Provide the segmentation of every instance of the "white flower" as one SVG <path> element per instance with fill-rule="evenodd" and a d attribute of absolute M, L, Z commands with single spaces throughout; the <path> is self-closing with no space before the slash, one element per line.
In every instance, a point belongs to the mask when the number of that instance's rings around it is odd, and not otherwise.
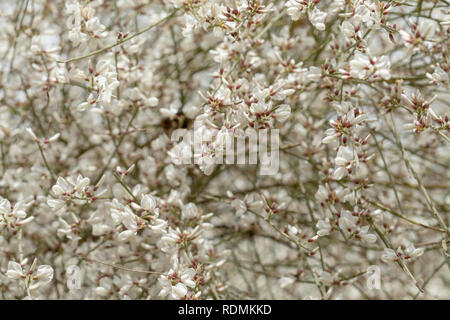
<path fill-rule="evenodd" d="M 160 292 L 159 291 L 159 296 L 164 297 L 165 297 L 170 294 L 172 290 L 172 286 L 171 283 L 167 277 L 163 275 L 161 275 L 158 279 L 158 283 L 161 287 L 162 288 Z"/>
<path fill-rule="evenodd" d="M 382 261 L 387 262 L 391 262 L 396 261 L 401 258 L 400 257 L 404 259 L 404 261 L 407 261 L 414 258 L 421 256 L 424 252 L 424 248 L 418 248 L 416 249 L 413 244 L 409 244 L 406 248 L 404 253 L 400 246 L 396 251 L 388 248 L 385 248 L 385 249 L 382 256 L 381 257 Z"/>
<path fill-rule="evenodd" d="M 52 187 L 52 190 L 55 195 L 59 196 L 60 195 L 64 195 L 62 194 L 67 193 L 71 192 L 71 187 L 67 181 L 63 178 L 62 177 L 58 177 L 56 184 Z"/>
<path fill-rule="evenodd" d="M 260 212 L 264 207 L 264 203 L 260 195 L 256 193 L 249 193 L 251 194 L 247 194 L 244 199 L 244 203 L 246 204 L 246 207 L 255 212 Z"/>
<path fill-rule="evenodd" d="M 10 227 L 14 229 L 19 226 L 22 226 L 32 221 L 35 218 L 32 216 L 27 217 L 26 209 L 34 202 L 32 201 L 28 202 L 24 200 L 18 201 L 15 205 L 11 205 L 11 203 L 6 199 L 0 197 L 0 226 L 6 226 Z"/>
<path fill-rule="evenodd" d="M 53 276 L 54 272 L 52 267 L 48 265 L 40 265 L 37 270 L 36 278 L 35 279 L 39 281 L 40 285 L 44 285 L 50 283 L 53 278 Z"/>
<path fill-rule="evenodd" d="M 26 277 L 22 269 L 22 266 L 18 263 L 13 261 L 9 261 L 8 264 L 8 270 L 6 273 L 7 276 L 12 279 L 17 279 L 24 278 Z"/>
<path fill-rule="evenodd" d="M 199 210 L 195 204 L 193 203 L 189 203 L 184 206 L 183 206 L 181 214 L 182 214 L 182 218 L 187 220 L 191 219 L 195 219 L 200 217 L 201 215 Z"/>
<path fill-rule="evenodd" d="M 276 109 L 272 114 L 272 116 L 276 119 L 281 122 L 285 122 L 289 117 L 291 113 L 291 109 L 289 105 L 285 104 L 278 106 Z"/>
<path fill-rule="evenodd" d="M 280 287 L 283 288 L 287 287 L 295 283 L 296 281 L 296 279 L 291 277 L 281 277 L 279 281 Z"/>
<path fill-rule="evenodd" d="M 344 211 L 339 219 L 339 226 L 342 231 L 347 235 L 351 234 L 358 228 L 356 224 L 357 220 L 357 217 L 355 217 L 348 211 Z"/>
<path fill-rule="evenodd" d="M 430 273 L 428 297 L 445 296 L 445 272 L 435 272 L 441 247 L 438 231 L 446 228 L 450 123 L 448 111 L 450 11 L 443 1 L 315 0 L 256 1 L 184 0 L 155 1 L 139 0 L 106 0 L 25 1 L 1 0 L 0 5 L 0 165 L 0 235 L 1 259 L 0 296 L 5 299 L 152 299 L 167 299 L 282 298 L 303 299 L 313 292 L 320 299 L 384 298 L 385 291 L 354 290 L 351 285 L 378 258 L 389 270 L 411 261 L 411 273 L 418 279 Z M 412 277 L 400 276 L 385 287 L 394 299 L 407 299 Z M 387 250 L 376 232 L 382 230 L 395 246 Z M 445 222 L 435 220 L 428 204 L 430 198 Z M 416 225 L 412 229 L 396 211 L 402 212 Z M 268 293 L 266 275 L 276 286 Z M 82 288 L 68 284 L 84 279 Z M 84 259 L 78 274 L 71 272 Z M 307 288 L 319 284 L 321 292 Z M 242 271 L 250 284 L 243 283 Z"/>
<path fill-rule="evenodd" d="M 424 252 L 424 248 L 418 248 L 416 249 L 413 244 L 411 244 L 406 248 L 405 253 L 406 255 L 405 260 L 408 256 L 408 258 L 413 258 L 421 256 Z"/>
<path fill-rule="evenodd" d="M 154 219 L 149 227 L 150 227 L 150 229 L 156 232 L 163 233 L 165 233 L 165 229 L 167 228 L 167 224 L 168 224 L 166 220 L 158 219 Z"/>
<path fill-rule="evenodd" d="M 231 204 L 231 205 L 236 212 L 236 215 L 239 216 L 240 216 L 247 211 L 247 207 L 243 200 L 238 199 L 234 199 Z"/>
<path fill-rule="evenodd" d="M 145 210 L 151 212 L 152 212 L 155 210 L 156 206 L 156 199 L 151 195 L 144 195 L 141 200 L 141 207 Z"/>
<path fill-rule="evenodd" d="M 188 37 L 192 36 L 193 32 L 197 27 L 198 24 L 196 18 L 191 15 L 186 13 L 184 16 L 185 22 L 185 24 L 183 28 L 183 32 L 182 33 L 184 37 Z"/>
<path fill-rule="evenodd" d="M 361 4 L 356 7 L 356 8 L 354 12 L 354 19 L 359 22 L 367 24 L 368 28 L 372 26 L 374 22 L 374 18 L 375 14 L 373 16 L 372 13 L 372 8 L 371 8 L 365 4 Z M 374 8 L 373 12 L 376 13 L 375 8 Z"/>
<path fill-rule="evenodd" d="M 330 286 L 334 284 L 336 280 L 334 275 L 333 275 L 329 272 L 320 270 L 318 273 L 318 280 L 322 283 L 328 286 Z"/>
<path fill-rule="evenodd" d="M 83 178 L 80 174 L 77 178 L 76 185 L 75 183 L 74 189 L 75 191 L 79 191 L 84 189 L 90 182 L 89 178 Z"/>
<path fill-rule="evenodd" d="M 190 164 L 192 161 L 192 147 L 190 143 L 183 141 L 174 146 L 171 150 L 168 151 L 168 155 L 170 156 L 172 161 L 175 165 Z"/>
<path fill-rule="evenodd" d="M 35 258 L 27 274 L 24 273 L 22 267 L 19 263 L 13 261 L 9 261 L 8 266 L 8 270 L 6 273 L 7 276 L 12 279 L 24 279 L 25 287 L 30 290 L 35 290 L 44 285 L 50 283 L 53 278 L 54 271 L 52 267 L 48 265 L 39 265 L 36 271 L 35 268 L 37 261 Z M 26 260 L 22 263 L 26 263 L 27 258 Z"/>
<path fill-rule="evenodd" d="M 48 199 L 47 201 L 47 205 L 55 211 L 58 211 L 64 207 L 66 203 L 64 200 L 60 199 Z"/>
<path fill-rule="evenodd" d="M 106 288 L 99 286 L 94 289 L 95 294 L 99 295 L 100 296 L 105 297 L 109 294 L 109 290 L 106 289 Z"/>
<path fill-rule="evenodd" d="M 122 232 L 121 232 L 118 237 L 119 241 L 125 241 L 129 239 L 132 235 L 136 234 L 136 232 L 132 230 L 126 230 Z"/>
<path fill-rule="evenodd" d="M 357 237 L 358 237 L 363 241 L 369 243 L 375 243 L 377 239 L 377 237 L 373 234 L 368 234 L 369 226 L 362 226 L 358 231 Z"/>
<path fill-rule="evenodd" d="M 449 83 L 450 79 L 449 77 L 449 73 L 444 71 L 438 64 L 435 68 L 433 73 L 432 74 L 428 73 L 426 73 L 427 78 L 428 78 L 432 81 L 429 81 L 433 84 L 444 84 Z"/>
<path fill-rule="evenodd" d="M 288 15 L 292 18 L 291 19 L 295 21 L 299 19 L 301 14 L 305 8 L 305 5 L 300 3 L 302 1 L 294 0 L 288 0 L 286 3 L 287 11 Z"/>
<path fill-rule="evenodd" d="M 321 142 L 324 144 L 327 144 L 337 140 L 340 136 L 342 134 L 338 133 L 335 133 L 333 129 L 331 135 L 328 135 L 324 138 L 323 138 Z"/>
<path fill-rule="evenodd" d="M 106 28 L 104 25 L 102 25 L 97 17 L 93 17 L 86 21 L 86 30 L 90 32 L 97 38 L 101 38 L 106 37 L 107 33 L 108 32 L 104 32 Z"/>
<path fill-rule="evenodd" d="M 381 257 L 382 261 L 386 262 L 390 262 L 397 261 L 398 259 L 398 257 L 395 251 L 389 248 L 385 248 L 383 253 Z"/>
<path fill-rule="evenodd" d="M 151 98 L 147 99 L 147 103 L 152 107 L 156 107 L 157 106 L 159 101 L 157 97 L 149 97 Z"/>
<path fill-rule="evenodd" d="M 399 31 L 402 38 L 405 43 L 405 46 L 410 47 L 414 47 L 422 43 L 423 41 L 430 40 L 433 38 L 437 25 L 434 21 L 427 19 L 421 19 L 418 25 L 412 20 L 410 21 L 413 26 L 415 26 L 415 31 L 409 33 L 403 30 Z"/>
<path fill-rule="evenodd" d="M 340 147 L 338 151 L 337 155 L 335 159 L 336 168 L 333 175 L 334 179 L 339 180 L 341 180 L 345 174 L 346 170 L 350 167 L 353 159 L 353 153 L 350 147 Z"/>
<path fill-rule="evenodd" d="M 353 38 L 355 34 L 355 28 L 353 24 L 350 21 L 346 20 L 341 24 L 340 28 L 343 34 L 348 38 Z"/>
<path fill-rule="evenodd" d="M 174 286 L 172 286 L 172 296 L 173 298 L 178 300 L 184 298 L 186 295 L 188 291 L 186 287 L 183 283 L 179 283 Z"/>
<path fill-rule="evenodd" d="M 320 185 L 315 195 L 315 197 L 318 201 L 322 202 L 326 201 L 329 196 L 329 192 L 328 192 L 327 188 L 326 188 L 322 185 Z"/>
<path fill-rule="evenodd" d="M 39 141 L 39 140 L 31 128 L 27 128 L 26 131 L 30 136 L 33 140 L 38 141 Z"/>
<path fill-rule="evenodd" d="M 324 219 L 326 220 L 319 220 L 316 225 L 317 229 L 318 229 L 317 234 L 317 235 L 321 236 L 325 236 L 330 234 L 332 230 L 332 227 L 330 223 L 329 218 Z"/>
<path fill-rule="evenodd" d="M 390 79 L 390 63 L 388 57 L 384 56 L 380 57 L 370 57 L 369 55 L 356 51 L 354 58 L 350 62 L 350 75 L 354 78 L 361 79 L 365 79 L 369 77 L 380 77 L 384 79 Z"/>

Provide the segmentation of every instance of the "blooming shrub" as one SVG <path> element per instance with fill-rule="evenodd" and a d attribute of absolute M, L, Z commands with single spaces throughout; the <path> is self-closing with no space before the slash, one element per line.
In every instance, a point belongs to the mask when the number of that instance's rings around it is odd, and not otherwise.
<path fill-rule="evenodd" d="M 450 298 L 448 252 L 450 215 L 449 172 L 450 164 L 449 139 L 450 2 L 446 1 L 312 0 L 265 1 L 259 0 L 178 0 L 156 1 L 134 0 L 70 0 L 66 1 L 20 0 L 0 2 L 0 247 L 0 296 L 4 299 L 381 299 Z M 244 137 L 249 132 L 277 133 L 278 144 L 268 147 L 277 169 L 269 174 L 261 174 L 262 163 L 230 163 L 220 159 L 227 142 Z M 255 142 L 247 141 L 240 155 L 250 155 Z"/>

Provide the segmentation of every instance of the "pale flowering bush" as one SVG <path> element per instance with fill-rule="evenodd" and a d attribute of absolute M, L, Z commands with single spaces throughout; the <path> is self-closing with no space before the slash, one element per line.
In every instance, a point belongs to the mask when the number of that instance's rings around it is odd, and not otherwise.
<path fill-rule="evenodd" d="M 450 165 L 449 137 L 450 5 L 449 1 L 309 0 L 266 1 L 260 0 L 175 0 L 155 1 L 133 0 L 29 0 L 0 1 L 0 298 L 6 299 L 450 299 L 449 232 L 450 215 L 449 171 Z M 249 131 L 278 133 L 279 141 L 267 149 L 277 156 L 277 171 L 261 175 L 262 164 L 230 164 L 220 160 L 228 139 L 240 139 Z M 252 153 L 250 140 L 242 154 Z"/>

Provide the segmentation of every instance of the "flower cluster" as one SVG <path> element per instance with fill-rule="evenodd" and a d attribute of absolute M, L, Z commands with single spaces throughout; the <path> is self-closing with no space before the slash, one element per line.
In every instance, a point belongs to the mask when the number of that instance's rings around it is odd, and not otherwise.
<path fill-rule="evenodd" d="M 450 9 L 448 1 L 370 0 L 182 0 L 160 1 L 129 0 L 11 1 L 0 1 L 0 256 L 0 296 L 4 299 L 323 299 L 450 298 L 448 283 L 450 135 L 449 109 L 450 69 Z M 267 175 L 260 174 L 268 159 L 255 157 L 257 146 L 265 150 L 278 169 Z M 373 270 L 380 270 L 381 289 L 371 290 L 366 280 Z M 240 141 L 242 149 L 228 144 Z"/>

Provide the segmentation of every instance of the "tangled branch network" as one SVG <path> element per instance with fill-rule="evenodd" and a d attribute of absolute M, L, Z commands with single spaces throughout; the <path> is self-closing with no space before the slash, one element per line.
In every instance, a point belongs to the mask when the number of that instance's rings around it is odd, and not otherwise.
<path fill-rule="evenodd" d="M 449 52 L 450 2 L 433 0 L 296 0 L 280 1 L 246 0 L 66 0 L 8 0 L 0 1 L 0 297 L 4 299 L 450 299 L 449 229 L 450 191 Z"/>

